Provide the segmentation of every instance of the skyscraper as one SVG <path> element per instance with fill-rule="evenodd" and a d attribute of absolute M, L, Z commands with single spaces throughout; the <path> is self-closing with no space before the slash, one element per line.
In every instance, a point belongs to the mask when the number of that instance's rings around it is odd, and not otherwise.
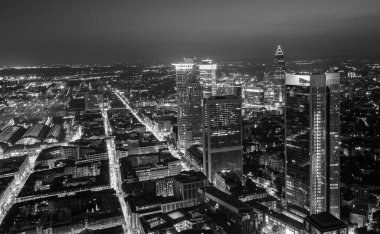
<path fill-rule="evenodd" d="M 178 142 L 177 147 L 181 150 L 185 150 L 193 144 L 200 144 L 202 139 L 201 128 L 202 116 L 201 118 L 202 110 L 201 106 L 202 96 L 202 89 L 200 83 L 196 79 L 196 60 L 192 57 L 186 57 L 182 63 L 174 64 L 176 72 L 177 106 L 178 104 Z"/>
<path fill-rule="evenodd" d="M 210 182 L 214 182 L 215 173 L 222 170 L 229 169 L 233 171 L 241 178 L 243 170 L 242 167 L 242 109 L 241 111 L 242 101 L 240 96 L 228 95 L 230 96 L 213 96 L 204 100 L 203 112 L 207 113 L 203 123 L 203 131 L 204 141 L 203 153 L 204 151 L 203 161 L 205 174 Z"/>
<path fill-rule="evenodd" d="M 286 73 L 285 90 L 286 97 L 285 106 L 285 153 L 286 159 L 285 166 L 286 200 L 288 208 L 292 207 L 306 214 L 315 214 L 327 211 L 339 218 L 340 199 L 339 192 L 339 123 L 339 73 L 313 74 L 294 74 Z"/>
<path fill-rule="evenodd" d="M 340 144 L 339 146 L 340 138 L 340 73 L 326 73 L 326 80 L 328 89 L 329 99 L 328 98 L 330 111 L 329 114 L 329 133 L 330 153 L 329 151 L 330 159 L 330 200 L 329 205 L 331 214 L 340 219 Z"/>
<path fill-rule="evenodd" d="M 212 63 L 212 60 L 206 59 L 207 60 L 202 60 L 201 64 L 197 65 L 199 66 L 200 82 L 202 86 L 203 92 L 203 98 L 207 98 L 211 96 L 215 96 L 217 92 L 216 73 L 217 65 Z"/>
<path fill-rule="evenodd" d="M 284 96 L 285 72 L 286 69 L 285 64 L 285 57 L 280 45 L 279 45 L 275 53 L 274 64 L 274 80 L 273 78 L 274 89 L 275 101 L 279 102 L 283 102 L 285 98 Z"/>

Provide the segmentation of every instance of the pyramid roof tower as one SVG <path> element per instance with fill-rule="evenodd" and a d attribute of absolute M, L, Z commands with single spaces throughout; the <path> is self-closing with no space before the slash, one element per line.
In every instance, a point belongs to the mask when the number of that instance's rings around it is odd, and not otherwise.
<path fill-rule="evenodd" d="M 278 45 L 275 55 L 276 56 L 280 55 L 284 55 L 283 51 L 282 50 L 280 45 Z"/>

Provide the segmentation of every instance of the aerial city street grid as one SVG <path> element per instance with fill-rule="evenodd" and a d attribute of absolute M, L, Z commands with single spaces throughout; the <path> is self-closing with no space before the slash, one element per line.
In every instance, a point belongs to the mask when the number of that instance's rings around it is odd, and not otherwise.
<path fill-rule="evenodd" d="M 278 1 L 187 1 L 88 1 L 7 1 L 0 8 L 0 234 L 20 233 L 27 234 L 79 233 L 110 234 L 239 234 L 261 233 L 286 234 L 321 234 L 380 233 L 380 20 L 380 2 L 365 0 L 305 2 L 300 0 Z"/>

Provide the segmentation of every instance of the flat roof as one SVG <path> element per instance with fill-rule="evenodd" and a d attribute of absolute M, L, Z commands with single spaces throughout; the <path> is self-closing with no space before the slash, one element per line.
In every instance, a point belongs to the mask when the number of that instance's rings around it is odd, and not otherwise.
<path fill-rule="evenodd" d="M 211 96 L 205 100 L 208 100 L 206 101 L 215 100 L 228 100 L 228 101 L 230 100 L 235 102 L 237 101 L 241 101 L 241 98 L 239 96 L 233 95 L 225 95 L 223 96 Z"/>
<path fill-rule="evenodd" d="M 309 223 L 322 232 L 324 232 L 341 229 L 343 228 L 347 228 L 347 225 L 341 220 L 337 218 L 331 214 L 327 212 L 322 212 L 324 213 L 314 214 L 309 216 L 305 218 L 305 221 L 309 222 Z"/>
<path fill-rule="evenodd" d="M 234 212 L 239 213 L 240 210 L 245 210 L 251 208 L 249 205 L 241 201 L 236 198 L 221 191 L 214 187 L 204 187 L 198 189 L 204 192 L 205 192 L 207 197 L 216 201 L 221 205 L 229 209 Z"/>
<path fill-rule="evenodd" d="M 177 219 L 184 217 L 184 214 L 182 212 L 178 211 L 174 211 L 174 212 L 168 214 L 169 217 L 174 220 Z"/>
<path fill-rule="evenodd" d="M 23 164 L 25 160 L 28 160 L 26 155 L 23 156 L 13 157 L 1 159 L 0 162 L 0 175 L 4 175 L 17 172 L 22 164 Z"/>
<path fill-rule="evenodd" d="M 125 198 L 125 201 L 128 202 L 130 207 L 133 212 L 140 213 L 149 213 L 150 211 L 154 211 L 161 210 L 161 205 L 164 204 L 175 202 L 181 200 L 174 197 L 168 197 L 152 196 L 148 197 L 144 195 L 140 196 L 130 196 Z"/>
<path fill-rule="evenodd" d="M 303 224 L 281 213 L 278 213 L 274 211 L 271 210 L 266 213 L 267 216 L 274 218 L 286 224 L 287 225 L 296 229 L 299 230 L 303 229 Z"/>
<path fill-rule="evenodd" d="M 253 207 L 254 210 L 257 210 L 263 213 L 267 212 L 269 209 L 269 208 L 253 200 L 249 201 L 247 201 L 246 204 L 248 204 Z"/>
<path fill-rule="evenodd" d="M 2 196 L 4 191 L 6 190 L 8 186 L 12 181 L 15 178 L 12 176 L 8 177 L 6 177 L 0 178 L 0 195 Z"/>
<path fill-rule="evenodd" d="M 188 171 L 183 171 L 179 174 L 174 176 L 175 180 L 181 182 L 187 182 L 202 181 L 207 179 L 205 175 L 201 172 L 192 170 Z"/>

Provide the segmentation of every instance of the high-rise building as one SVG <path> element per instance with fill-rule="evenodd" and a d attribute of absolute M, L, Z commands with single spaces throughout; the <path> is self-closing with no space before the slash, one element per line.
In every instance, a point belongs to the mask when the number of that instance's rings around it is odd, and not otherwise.
<path fill-rule="evenodd" d="M 286 69 L 285 64 L 285 57 L 280 45 L 279 45 L 275 53 L 274 64 L 274 80 L 273 78 L 274 89 L 275 101 L 279 102 L 283 102 L 285 98 L 284 96 L 285 72 Z"/>
<path fill-rule="evenodd" d="M 306 214 L 315 214 L 323 212 L 329 212 L 338 217 L 340 207 L 339 184 L 339 127 L 340 123 L 339 114 L 339 73 L 313 74 L 296 74 L 286 73 L 285 92 L 286 96 L 285 103 L 285 153 L 286 159 L 285 166 L 286 200 L 288 208 L 293 208 Z"/>
<path fill-rule="evenodd" d="M 212 60 L 206 59 L 207 60 L 202 60 L 201 64 L 198 65 L 199 67 L 200 82 L 202 86 L 203 92 L 203 98 L 207 98 L 211 96 L 215 96 L 217 92 L 217 88 L 216 75 L 217 64 L 212 64 Z"/>
<path fill-rule="evenodd" d="M 329 146 L 330 150 L 329 154 L 330 158 L 330 182 L 329 186 L 330 190 L 330 200 L 329 205 L 331 214 L 340 219 L 340 143 L 339 145 L 340 139 L 340 73 L 326 73 L 326 80 L 328 89 L 329 99 L 329 109 L 330 107 L 329 116 Z"/>
<path fill-rule="evenodd" d="M 174 64 L 176 72 L 177 106 L 178 104 L 178 143 L 177 147 L 181 150 L 185 150 L 193 144 L 200 144 L 202 139 L 201 128 L 202 116 L 201 118 L 202 110 L 201 106 L 202 98 L 202 88 L 196 77 L 196 62 L 194 57 L 186 57 L 182 63 Z"/>
<path fill-rule="evenodd" d="M 205 118 L 203 122 L 203 134 L 204 138 L 203 157 L 204 171 L 209 181 L 214 182 L 215 173 L 223 170 L 228 169 L 236 173 L 241 179 L 243 170 L 242 169 L 242 108 L 241 110 L 242 103 L 241 96 L 228 95 L 230 96 L 213 96 L 207 99 L 204 99 L 203 111 Z"/>

